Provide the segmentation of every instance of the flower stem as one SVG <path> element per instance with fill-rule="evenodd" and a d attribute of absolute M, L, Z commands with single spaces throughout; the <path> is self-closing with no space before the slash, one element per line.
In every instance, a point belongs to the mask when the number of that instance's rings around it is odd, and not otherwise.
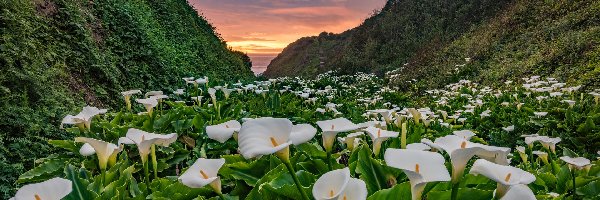
<path fill-rule="evenodd" d="M 145 178 L 146 183 L 149 184 L 150 182 L 148 164 L 148 162 L 143 162 L 143 163 Z"/>
<path fill-rule="evenodd" d="M 154 176 L 155 179 L 158 178 L 157 173 L 157 166 L 158 168 L 157 164 L 156 151 L 156 147 L 154 146 L 157 146 L 153 144 L 151 147 L 151 155 L 153 168 Z"/>
<path fill-rule="evenodd" d="M 290 173 L 295 183 L 295 184 L 301 195 L 303 200 L 310 200 L 308 196 L 304 190 L 302 185 L 301 185 L 299 180 L 292 165 L 289 160 L 282 160 L 284 164 Z"/>
<path fill-rule="evenodd" d="M 457 199 L 457 195 L 459 187 L 459 182 L 455 183 L 454 183 L 452 187 L 451 196 L 451 200 L 455 200 Z"/>
<path fill-rule="evenodd" d="M 217 193 L 222 200 L 226 200 L 225 196 L 221 193 L 219 193 L 221 192 Z"/>
<path fill-rule="evenodd" d="M 576 180 L 575 171 L 575 167 L 572 168 L 574 169 L 571 169 L 572 182 L 573 186 L 572 185 L 573 189 L 572 193 L 573 197 L 573 200 L 576 200 L 577 199 L 576 192 Z"/>
<path fill-rule="evenodd" d="M 332 157 L 331 152 L 328 151 L 327 154 L 327 159 L 326 157 L 327 161 L 328 169 L 330 171 L 332 170 L 331 155 Z"/>

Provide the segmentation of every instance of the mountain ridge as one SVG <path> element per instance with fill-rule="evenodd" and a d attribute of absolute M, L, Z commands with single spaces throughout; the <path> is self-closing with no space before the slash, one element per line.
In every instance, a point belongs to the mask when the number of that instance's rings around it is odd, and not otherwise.
<path fill-rule="evenodd" d="M 565 81 L 586 86 L 598 86 L 599 82 L 598 61 L 600 34 L 598 30 L 600 26 L 599 14 L 600 3 L 587 1 L 579 2 L 557 1 L 532 2 L 526 1 L 472 1 L 464 0 L 451 2 L 398 0 L 390 0 L 379 13 L 369 18 L 361 25 L 341 34 L 323 33 L 319 36 L 302 38 L 291 44 L 276 58 L 272 61 L 264 75 L 268 77 L 289 76 L 312 76 L 330 70 L 335 70 L 343 74 L 350 74 L 360 71 L 386 76 L 391 83 L 404 89 L 440 87 L 449 81 L 468 79 L 496 84 L 530 75 L 542 75 L 562 77 Z M 319 49 L 331 50 L 319 56 Z M 324 57 L 323 67 L 317 57 Z M 464 58 L 472 58 L 472 62 L 465 63 Z"/>

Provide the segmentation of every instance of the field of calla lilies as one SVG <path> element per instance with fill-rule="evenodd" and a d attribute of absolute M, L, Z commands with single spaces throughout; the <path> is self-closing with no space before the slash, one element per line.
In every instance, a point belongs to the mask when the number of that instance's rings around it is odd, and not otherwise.
<path fill-rule="evenodd" d="M 598 199 L 600 192 L 600 127 L 599 90 L 567 85 L 554 78 L 536 76 L 505 82 L 502 87 L 492 88 L 465 80 L 419 94 L 408 95 L 386 85 L 383 80 L 369 74 L 336 76 L 326 72 L 313 80 L 282 78 L 249 83 L 213 84 L 208 77 L 182 79 L 181 88 L 175 91 L 144 91 L 134 90 L 122 92 L 125 107 L 119 108 L 84 107 L 81 112 L 65 116 L 61 126 L 73 136 L 73 140 L 51 140 L 47 142 L 61 151 L 36 161 L 36 167 L 20 176 L 18 182 L 23 185 L 15 195 L 14 200 L 29 199 L 43 200 L 54 199 L 266 199 L 327 199 L 350 200 L 379 199 L 450 199 L 487 200 L 492 199 L 515 200 L 542 199 Z"/>

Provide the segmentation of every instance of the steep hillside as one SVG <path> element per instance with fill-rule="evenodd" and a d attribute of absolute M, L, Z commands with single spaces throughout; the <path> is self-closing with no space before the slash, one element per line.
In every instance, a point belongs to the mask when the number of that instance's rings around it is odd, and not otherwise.
<path fill-rule="evenodd" d="M 464 78 L 478 81 L 486 84 L 499 85 L 508 80 L 518 80 L 523 77 L 534 75 L 551 76 L 574 85 L 581 84 L 584 90 L 594 89 L 600 87 L 600 1 L 519 1 L 511 4 L 499 14 L 472 29 L 439 50 L 411 58 L 408 65 L 391 74 L 392 81 L 406 88 L 410 87 L 422 89 L 433 86 L 439 86 L 446 81 L 454 82 Z M 412 79 L 420 80 L 415 84 L 405 82 Z M 472 58 L 467 63 L 464 58 Z"/>
<path fill-rule="evenodd" d="M 509 0 L 490 0 L 476 1 L 468 0 L 450 1 L 428 0 L 389 0 L 385 7 L 377 14 L 371 17 L 357 27 L 341 34 L 322 33 L 318 36 L 303 38 L 291 44 L 276 58 L 272 61 L 264 75 L 272 77 L 277 76 L 300 75 L 312 75 L 333 69 L 338 69 L 343 72 L 350 73 L 359 71 L 374 72 L 380 74 L 388 70 L 394 69 L 403 64 L 412 57 L 439 48 L 445 44 L 450 42 L 483 20 L 503 9 Z"/>
<path fill-rule="evenodd" d="M 304 75 L 312 76 L 320 72 L 336 69 L 342 73 L 350 73 L 358 71 L 373 72 L 381 76 L 387 71 L 395 70 L 389 76 L 392 82 L 405 88 L 427 88 L 439 86 L 448 82 L 466 78 L 500 85 L 504 80 L 515 79 L 534 74 L 554 76 L 563 80 L 588 86 L 600 84 L 600 45 L 600 1 L 471 1 L 467 0 L 451 1 L 442 1 L 390 0 L 381 12 L 368 19 L 360 26 L 339 35 L 323 34 L 317 37 L 302 38 L 289 46 L 270 64 L 268 70 L 264 74 L 270 77 Z M 406 82 L 413 79 L 419 80 L 416 84 Z M 465 58 L 471 58 L 469 63 L 465 62 Z"/>
<path fill-rule="evenodd" d="M 135 0 L 131 1 L 115 0 L 90 1 L 84 0 L 8 0 L 0 2 L 0 126 L 0 199 L 6 199 L 15 187 L 14 181 L 21 173 L 35 165 L 34 159 L 44 157 L 49 153 L 47 142 L 48 138 L 56 139 L 65 137 L 64 132 L 57 129 L 62 117 L 79 109 L 86 103 L 101 107 L 112 107 L 123 102 L 119 92 L 129 89 L 155 90 L 181 84 L 181 77 L 205 75 L 217 81 L 221 79 L 234 80 L 253 76 L 244 53 L 230 51 L 211 25 L 206 22 L 185 0 L 169 0 L 165 1 Z"/>

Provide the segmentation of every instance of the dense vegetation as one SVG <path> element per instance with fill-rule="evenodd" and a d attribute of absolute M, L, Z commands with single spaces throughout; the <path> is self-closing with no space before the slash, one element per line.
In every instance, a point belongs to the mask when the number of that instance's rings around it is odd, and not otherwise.
<path fill-rule="evenodd" d="M 514 78 L 533 74 L 549 75 L 560 77 L 569 82 L 581 84 L 586 88 L 597 87 L 600 82 L 599 78 L 600 28 L 600 3 L 596 1 L 477 1 L 462 0 L 449 2 L 432 0 L 421 1 L 411 0 L 390 0 L 381 12 L 368 19 L 360 26 L 340 34 L 323 33 L 319 36 L 303 38 L 289 45 L 278 57 L 273 60 L 265 74 L 270 77 L 292 75 L 304 75 L 311 76 L 333 69 L 350 74 L 357 71 L 372 72 L 382 76 L 386 71 L 397 70 L 387 75 L 395 75 L 392 82 L 405 88 L 416 87 L 423 89 L 443 85 L 449 81 L 455 81 L 466 78 L 492 84 L 498 84 Z M 413 82 L 406 84 L 411 79 L 417 79 L 418 85 Z M 471 62 L 465 63 L 464 58 L 470 58 Z"/>
<path fill-rule="evenodd" d="M 155 1 L 137 0 L 132 1 L 110 0 L 95 1 L 75 0 L 7 0 L 0 3 L 0 119 L 0 199 L 7 199 L 14 191 L 16 177 L 35 165 L 34 160 L 45 156 L 51 151 L 47 144 L 47 138 L 66 138 L 65 132 L 57 129 L 65 114 L 85 104 L 100 106 L 114 106 L 122 104 L 119 92 L 129 89 L 171 89 L 183 83 L 180 77 L 192 74 L 209 76 L 214 80 L 234 80 L 252 76 L 247 56 L 239 52 L 232 52 L 209 24 L 184 0 Z"/>
<path fill-rule="evenodd" d="M 600 194 L 600 165 L 598 148 L 600 144 L 600 96 L 599 92 L 581 92 L 581 87 L 568 85 L 549 77 L 524 77 L 496 88 L 465 80 L 449 84 L 444 89 L 428 90 L 425 96 L 412 96 L 387 85 L 379 78 L 371 74 L 335 76 L 328 72 L 310 80 L 289 77 L 260 81 L 222 84 L 190 81 L 178 91 L 144 96 L 140 91 L 131 91 L 125 101 L 144 106 L 106 110 L 88 106 L 65 117 L 64 126 L 72 138 L 47 141 L 59 150 L 40 160 L 37 167 L 20 175 L 18 182 L 28 184 L 19 189 L 16 198 L 30 199 L 34 194 L 43 198 L 50 195 L 62 197 L 66 200 L 113 199 L 237 200 L 313 199 L 376 200 L 384 199 L 479 200 L 522 200 L 597 199 Z"/>

